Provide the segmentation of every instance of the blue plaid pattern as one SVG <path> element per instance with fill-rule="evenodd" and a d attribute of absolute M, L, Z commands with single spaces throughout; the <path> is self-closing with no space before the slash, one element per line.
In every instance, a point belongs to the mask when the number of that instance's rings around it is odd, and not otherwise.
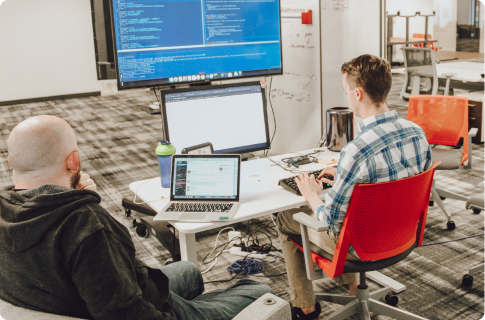
<path fill-rule="evenodd" d="M 385 113 L 367 118 L 359 124 L 361 131 L 354 140 L 350 142 L 342 149 L 333 188 L 325 196 L 325 204 L 317 208 L 316 215 L 318 219 L 327 223 L 330 229 L 338 236 L 340 232 L 351 198 L 355 185 L 391 181 L 413 176 L 422 172 L 431 166 L 431 151 L 424 132 L 419 126 L 409 121 L 399 118 L 396 111 L 390 111 Z M 356 254 L 352 247 L 351 251 Z"/>

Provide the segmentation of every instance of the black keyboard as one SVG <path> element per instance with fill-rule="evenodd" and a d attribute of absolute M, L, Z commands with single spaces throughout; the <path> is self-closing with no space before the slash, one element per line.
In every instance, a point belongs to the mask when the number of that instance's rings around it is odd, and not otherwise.
<path fill-rule="evenodd" d="M 299 177 L 297 176 L 299 175 L 279 180 L 278 185 L 282 186 L 285 190 L 286 190 L 297 195 L 301 196 L 301 194 L 295 181 L 295 177 Z M 315 170 L 317 171 L 308 172 L 309 176 L 313 174 L 316 178 L 319 176 L 322 170 Z M 331 184 L 323 183 L 323 189 L 325 189 L 332 188 Z M 324 177 L 330 180 L 334 180 L 333 176 L 327 174 Z"/>
<path fill-rule="evenodd" d="M 169 212 L 229 212 L 234 204 L 230 203 L 208 203 L 189 202 L 185 203 L 173 203 L 164 211 Z"/>

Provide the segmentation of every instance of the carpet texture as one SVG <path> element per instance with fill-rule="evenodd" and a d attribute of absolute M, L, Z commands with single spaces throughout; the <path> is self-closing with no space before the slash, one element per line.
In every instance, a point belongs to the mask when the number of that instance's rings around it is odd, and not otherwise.
<path fill-rule="evenodd" d="M 12 184 L 10 167 L 7 161 L 7 138 L 14 126 L 28 117 L 45 114 L 55 115 L 69 122 L 77 136 L 83 168 L 95 181 L 102 199 L 101 205 L 115 218 L 129 228 L 140 259 L 152 267 L 160 267 L 170 256 L 154 237 L 142 238 L 137 237 L 132 226 L 133 217 L 126 217 L 120 201 L 125 196 L 134 197 L 128 186 L 131 182 L 154 177 L 158 174 L 157 162 L 154 150 L 161 136 L 161 115 L 148 115 L 139 109 L 156 100 L 152 92 L 137 90 L 109 96 L 89 97 L 0 107 L 0 188 Z M 484 313 L 484 289 L 483 272 L 476 273 L 472 287 L 462 287 L 461 282 L 462 276 L 468 272 L 468 268 L 483 261 L 484 237 L 477 237 L 456 242 L 417 248 L 408 258 L 396 265 L 381 271 L 386 275 L 406 285 L 407 290 L 399 295 L 399 307 L 429 319 L 481 319 Z M 448 199 L 444 201 L 456 224 L 454 232 L 446 229 L 446 218 L 437 206 L 429 207 L 424 243 L 440 242 L 484 233 L 483 212 L 477 215 L 466 209 L 464 202 Z M 475 186 L 484 179 L 484 145 L 473 144 L 473 170 L 436 171 L 437 187 L 467 196 L 484 191 Z M 260 233 L 258 238 L 261 243 L 272 243 L 276 248 L 280 247 L 270 216 L 232 226 L 237 230 L 258 229 L 265 230 L 266 235 Z M 203 258 L 213 249 L 220 228 L 196 234 L 199 264 L 203 272 L 213 263 L 202 265 Z M 224 252 L 214 267 L 203 276 L 206 282 L 230 279 L 227 267 L 238 258 Z M 403 81 L 403 75 L 395 75 L 388 102 L 390 109 L 398 110 L 399 116 L 405 118 L 407 113 L 407 103 L 398 98 Z M 289 301 L 289 289 L 286 275 L 271 277 L 250 277 L 270 285 L 279 297 Z M 327 279 L 314 282 L 315 291 L 339 294 L 347 292 L 346 288 L 338 286 L 333 280 Z M 276 275 L 286 271 L 283 260 L 274 257 L 275 263 L 266 262 L 263 275 Z M 341 306 L 323 302 L 321 320 Z M 226 283 L 214 282 L 206 285 L 206 290 L 225 288 L 237 280 L 233 280 Z M 219 245 L 227 240 L 226 229 L 219 238 Z M 378 285 L 369 280 L 371 290 L 378 289 Z M 389 319 L 388 317 L 372 315 L 371 319 Z"/>

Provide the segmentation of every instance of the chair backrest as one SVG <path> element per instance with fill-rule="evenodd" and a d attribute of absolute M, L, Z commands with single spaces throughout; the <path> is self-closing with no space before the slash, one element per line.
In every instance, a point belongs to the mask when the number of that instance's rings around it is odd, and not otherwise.
<path fill-rule="evenodd" d="M 395 256 L 407 250 L 415 243 L 420 247 L 423 238 L 433 177 L 435 169 L 441 162 L 438 161 L 423 173 L 411 177 L 393 181 L 373 184 L 364 184 L 355 186 L 340 234 L 336 252 L 335 259 L 339 248 L 344 249 L 351 243 L 362 261 L 381 260 Z"/>
<path fill-rule="evenodd" d="M 463 155 L 461 165 L 468 159 L 468 97 L 446 96 L 420 95 L 412 95 L 409 99 L 409 103 L 407 120 L 415 123 L 421 127 L 425 132 L 427 139 L 430 144 L 435 144 L 452 146 L 456 146 L 462 137 L 463 141 Z"/>
<path fill-rule="evenodd" d="M 423 33 L 413 33 L 412 39 L 413 38 L 425 38 L 425 34 Z M 433 43 L 428 43 L 427 46 L 428 48 L 432 47 L 434 51 L 434 47 Z M 428 34 L 428 39 L 431 40 L 432 40 L 432 35 L 430 34 Z M 424 43 L 419 43 L 419 47 L 424 47 Z"/>
<path fill-rule="evenodd" d="M 400 49 L 403 51 L 405 70 L 405 85 L 402 90 L 410 89 L 413 84 L 413 79 L 416 75 L 421 78 L 425 78 L 430 79 L 429 93 L 433 94 L 437 94 L 438 90 L 438 78 L 435 59 L 433 49 L 428 48 L 404 47 Z"/>

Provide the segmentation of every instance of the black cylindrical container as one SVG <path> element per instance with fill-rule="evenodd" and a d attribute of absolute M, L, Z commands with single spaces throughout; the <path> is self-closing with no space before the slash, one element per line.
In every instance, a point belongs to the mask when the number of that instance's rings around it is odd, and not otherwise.
<path fill-rule="evenodd" d="M 354 138 L 353 127 L 353 112 L 349 108 L 343 107 L 334 107 L 327 109 L 326 118 L 326 145 L 330 151 L 341 151 L 344 146 Z"/>

